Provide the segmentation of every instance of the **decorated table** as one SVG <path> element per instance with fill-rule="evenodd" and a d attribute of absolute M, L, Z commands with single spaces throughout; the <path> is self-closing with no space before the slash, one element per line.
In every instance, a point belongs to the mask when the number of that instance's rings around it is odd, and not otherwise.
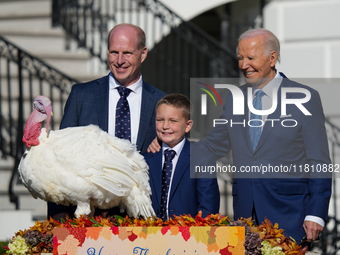
<path fill-rule="evenodd" d="M 255 226 L 250 218 L 241 218 L 236 221 L 231 220 L 227 217 L 219 214 L 209 215 L 204 219 L 200 213 L 193 218 L 189 215 L 176 216 L 165 222 L 158 218 L 138 219 L 117 216 L 108 218 L 96 217 L 91 218 L 83 217 L 56 221 L 52 219 L 41 222 L 37 221 L 30 229 L 17 232 L 7 247 L 7 254 L 33 254 L 46 253 L 74 255 L 79 254 L 97 255 L 112 254 L 137 254 L 141 255 L 152 254 L 241 254 L 276 254 L 280 255 L 289 254 L 303 254 L 295 241 L 284 235 L 284 230 L 279 228 L 278 224 L 273 224 L 267 219 L 261 225 Z"/>

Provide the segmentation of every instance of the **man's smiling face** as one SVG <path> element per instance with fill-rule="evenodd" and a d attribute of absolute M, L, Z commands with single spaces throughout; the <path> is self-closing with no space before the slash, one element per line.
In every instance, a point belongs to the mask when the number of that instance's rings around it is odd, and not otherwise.
<path fill-rule="evenodd" d="M 140 67 L 142 63 L 145 59 L 147 55 L 147 51 L 146 47 L 139 47 L 138 42 L 138 34 L 136 30 L 132 27 L 128 26 L 119 26 L 112 31 L 109 41 L 108 60 L 109 66 L 114 78 L 118 81 L 121 85 L 126 87 L 138 81 L 140 74 Z"/>
<path fill-rule="evenodd" d="M 276 50 L 268 53 L 266 50 L 263 36 L 255 36 L 257 37 L 246 38 L 239 41 L 238 48 L 238 59 L 239 67 L 246 79 L 248 83 L 256 87 L 261 89 L 271 80 L 275 77 L 276 73 L 275 66 L 277 59 L 277 55 Z"/>

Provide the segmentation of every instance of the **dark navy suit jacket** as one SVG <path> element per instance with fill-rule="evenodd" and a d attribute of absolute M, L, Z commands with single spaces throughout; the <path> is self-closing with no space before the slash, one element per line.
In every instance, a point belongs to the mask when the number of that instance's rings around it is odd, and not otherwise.
<path fill-rule="evenodd" d="M 107 132 L 108 130 L 109 89 L 109 75 L 92 81 L 74 85 L 65 106 L 65 112 L 60 127 L 61 129 L 69 127 L 82 126 L 86 126 L 92 124 L 99 126 L 103 130 Z M 157 103 L 166 93 L 163 92 L 143 81 L 141 111 L 139 129 L 137 139 L 137 151 L 145 152 L 152 141 L 156 137 L 155 120 L 155 107 Z M 48 215 L 51 216 L 61 212 L 65 212 L 65 207 L 51 203 L 49 203 L 48 210 Z M 73 215 L 74 209 L 68 208 L 71 218 Z M 114 214 L 119 214 L 119 210 L 115 210 Z"/>
<path fill-rule="evenodd" d="M 234 178 L 232 191 L 233 199 L 234 218 L 253 216 L 253 207 L 260 224 L 266 217 L 274 223 L 279 223 L 279 227 L 285 229 L 286 235 L 291 236 L 298 241 L 304 237 L 305 233 L 302 225 L 306 215 L 317 216 L 327 221 L 329 201 L 331 194 L 331 173 L 316 172 L 316 169 L 330 164 L 328 145 L 324 121 L 324 116 L 319 93 L 311 88 L 292 81 L 281 74 L 284 78 L 280 86 L 278 97 L 278 105 L 275 111 L 267 117 L 258 145 L 254 151 L 251 145 L 248 122 L 249 117 L 247 103 L 247 89 L 250 85 L 240 87 L 243 92 L 245 100 L 245 115 L 233 115 L 233 98 L 229 92 L 221 119 L 231 120 L 235 123 L 241 123 L 245 121 L 245 125 L 240 124 L 232 125 L 218 125 L 211 131 L 203 142 L 197 144 L 207 148 L 217 156 L 222 157 L 232 149 L 233 163 L 237 168 Z M 287 106 L 287 115 L 281 115 L 281 88 L 306 88 L 311 94 L 311 99 L 302 105 L 313 115 L 307 117 L 293 104 Z M 263 166 L 280 168 L 291 169 L 287 172 L 261 173 L 254 173 L 256 169 L 264 170 Z M 288 93 L 287 98 L 291 99 L 304 97 L 303 93 Z M 310 170 L 314 167 L 314 173 L 303 171 L 308 166 Z M 287 119 L 294 119 L 297 123 L 291 121 Z M 267 121 L 273 119 L 277 121 Z"/>
<path fill-rule="evenodd" d="M 60 128 L 79 126 L 85 126 L 91 124 L 98 125 L 103 130 L 107 132 L 108 130 L 108 119 L 109 97 L 109 76 L 106 76 L 99 79 L 85 83 L 74 85 L 67 101 L 65 108 L 65 112 L 61 123 Z M 145 153 L 152 140 L 156 137 L 155 124 L 155 107 L 158 101 L 166 94 L 158 89 L 143 81 L 141 112 L 139 128 L 137 139 L 137 150 Z"/>
<path fill-rule="evenodd" d="M 169 201 L 169 217 L 177 216 L 185 214 L 190 214 L 194 218 L 201 209 L 203 217 L 206 217 L 209 212 L 215 214 L 219 212 L 220 196 L 216 178 L 204 179 L 194 178 L 190 178 L 190 142 L 186 140 L 178 160 L 175 170 L 171 186 Z M 161 149 L 160 152 L 143 154 L 149 167 L 150 184 L 152 192 L 151 199 L 152 197 L 152 205 L 157 216 L 160 217 L 161 192 L 162 178 L 162 161 L 163 153 Z"/>

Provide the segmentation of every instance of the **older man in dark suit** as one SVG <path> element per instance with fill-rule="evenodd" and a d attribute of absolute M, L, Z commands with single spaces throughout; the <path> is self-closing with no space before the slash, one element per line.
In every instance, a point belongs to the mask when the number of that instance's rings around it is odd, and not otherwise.
<path fill-rule="evenodd" d="M 143 30 L 136 26 L 129 24 L 120 24 L 111 29 L 108 38 L 108 61 L 111 72 L 105 77 L 85 83 L 74 85 L 67 101 L 63 118 L 60 127 L 63 128 L 95 124 L 105 131 L 120 138 L 129 139 L 131 143 L 136 145 L 138 151 L 145 152 L 148 146 L 156 135 L 155 124 L 155 107 L 159 99 L 163 97 L 165 93 L 152 86 L 144 81 L 140 73 L 140 68 L 147 56 L 147 49 L 145 46 L 145 35 Z M 57 218 L 64 217 L 66 212 L 73 217 L 73 211 L 71 208 L 49 203 L 48 208 L 48 215 Z M 120 213 L 116 210 L 112 214 Z"/>
<path fill-rule="evenodd" d="M 331 166 L 329 155 L 327 137 L 324 123 L 325 119 L 319 94 L 314 89 L 290 80 L 282 73 L 278 72 L 275 67 L 280 55 L 279 41 L 273 33 L 264 29 L 254 29 L 246 32 L 239 37 L 238 51 L 239 67 L 248 83 L 240 88 L 245 98 L 253 97 L 253 107 L 246 110 L 244 115 L 233 115 L 233 102 L 236 98 L 228 94 L 221 119 L 232 119 L 236 124 L 244 121 L 245 125 L 219 125 L 212 130 L 203 143 L 215 154 L 221 156 L 232 150 L 233 162 L 237 169 L 233 185 L 233 203 L 235 218 L 252 216 L 258 225 L 267 217 L 273 222 L 277 222 L 287 235 L 299 241 L 306 235 L 308 241 L 315 240 L 321 232 L 328 217 L 328 209 L 331 192 L 331 174 L 328 170 Z M 254 114 L 254 108 L 260 110 L 268 110 L 268 114 L 258 115 Z M 266 168 L 266 172 L 257 173 Z M 276 102 L 278 107 L 273 108 Z"/>

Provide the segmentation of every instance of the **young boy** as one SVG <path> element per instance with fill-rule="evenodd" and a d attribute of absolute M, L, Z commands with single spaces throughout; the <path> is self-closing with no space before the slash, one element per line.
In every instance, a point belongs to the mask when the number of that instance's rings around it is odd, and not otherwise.
<path fill-rule="evenodd" d="M 189 132 L 194 122 L 190 118 L 190 114 L 191 102 L 187 97 L 181 94 L 169 94 L 162 98 L 158 103 L 156 107 L 156 131 L 158 139 L 162 142 L 162 148 L 159 152 L 144 154 L 145 159 L 149 166 L 150 185 L 152 192 L 152 205 L 155 211 L 157 217 L 167 220 L 174 215 L 178 215 L 189 214 L 194 217 L 201 210 L 204 218 L 210 213 L 218 213 L 219 209 L 220 198 L 218 186 L 216 178 L 206 179 L 190 178 L 190 142 L 185 138 L 185 134 Z"/>

